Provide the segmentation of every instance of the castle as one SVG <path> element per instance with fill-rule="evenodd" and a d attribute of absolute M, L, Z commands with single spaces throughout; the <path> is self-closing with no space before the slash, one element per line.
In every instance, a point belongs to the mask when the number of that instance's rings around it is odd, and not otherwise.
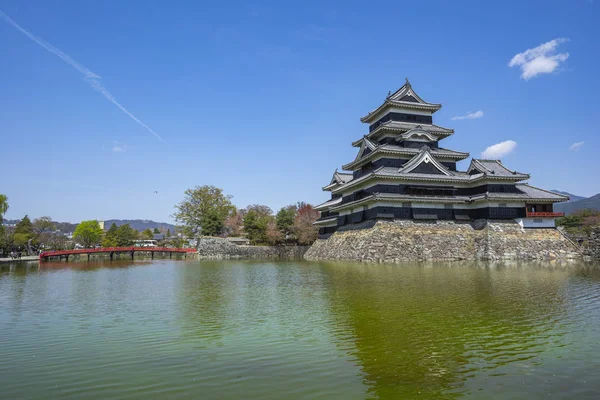
<path fill-rule="evenodd" d="M 441 220 L 472 221 L 481 219 L 514 220 L 523 228 L 554 228 L 554 218 L 564 215 L 553 211 L 553 203 L 567 201 L 568 197 L 529 185 L 525 181 L 530 178 L 529 174 L 509 169 L 500 160 L 472 159 L 467 171 L 459 171 L 456 165 L 458 161 L 468 158 L 470 154 L 440 147 L 442 140 L 454 134 L 454 130 L 435 125 L 432 117 L 443 105 L 424 101 L 415 91 L 408 80 L 398 91 L 389 94 L 381 105 L 362 118 L 361 122 L 369 124 L 369 133 L 351 144 L 359 149 L 355 159 L 342 167 L 345 172 L 335 171 L 331 180 L 322 190 L 331 192 L 331 199 L 315 207 L 321 214 L 315 225 L 319 227 L 320 238 L 327 237 L 342 227 L 372 220 Z"/>

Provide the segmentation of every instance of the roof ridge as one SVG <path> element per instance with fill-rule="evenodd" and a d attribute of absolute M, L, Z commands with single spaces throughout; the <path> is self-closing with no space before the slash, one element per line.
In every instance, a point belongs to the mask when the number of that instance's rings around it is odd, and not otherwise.
<path fill-rule="evenodd" d="M 382 111 L 385 107 L 397 105 L 398 106 L 410 108 L 418 108 L 427 110 L 433 113 L 442 108 L 442 103 L 430 103 L 426 101 L 417 94 L 408 80 L 397 90 L 393 92 L 389 91 L 382 104 L 375 109 L 369 112 L 366 116 L 361 118 L 361 122 L 368 122 L 370 118 Z M 412 96 L 417 102 L 401 100 L 406 96 Z"/>
<path fill-rule="evenodd" d="M 507 167 L 503 164 L 501 160 L 497 159 L 499 160 L 495 160 L 498 164 L 512 173 L 515 174 L 519 173 L 518 171 L 514 170 L 511 169 Z"/>
<path fill-rule="evenodd" d="M 473 158 L 472 161 L 475 163 L 479 164 L 482 168 L 483 169 L 490 173 L 492 173 L 493 172 L 482 163 L 483 159 L 477 159 Z M 483 173 L 485 173 L 484 171 Z"/>
<path fill-rule="evenodd" d="M 514 175 L 530 176 L 530 174 L 526 173 L 520 172 L 516 170 L 511 169 L 505 166 L 500 159 L 492 159 L 490 160 L 482 159 L 477 160 L 480 162 L 482 161 L 485 162 L 494 162 Z"/>

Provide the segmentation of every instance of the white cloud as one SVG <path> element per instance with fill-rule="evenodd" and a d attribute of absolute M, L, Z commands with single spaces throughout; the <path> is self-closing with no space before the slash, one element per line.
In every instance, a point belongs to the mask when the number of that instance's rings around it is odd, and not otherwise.
<path fill-rule="evenodd" d="M 476 119 L 480 118 L 484 116 L 484 112 L 480 110 L 475 112 L 470 112 L 463 116 L 455 116 L 450 119 L 455 120 L 462 120 L 467 119 L 469 120 Z"/>
<path fill-rule="evenodd" d="M 112 147 L 112 151 L 115 152 L 125 152 L 127 149 L 127 145 L 123 144 L 119 144 L 118 142 L 114 142 L 114 146 Z"/>
<path fill-rule="evenodd" d="M 576 142 L 572 144 L 569 148 L 570 151 L 578 151 L 584 144 L 584 142 L 582 141 L 580 142 Z"/>
<path fill-rule="evenodd" d="M 556 70 L 560 63 L 565 61 L 569 57 L 569 53 L 563 53 L 555 54 L 557 46 L 569 40 L 565 38 L 558 38 L 542 44 L 536 47 L 517 54 L 512 58 L 508 64 L 509 67 L 519 66 L 522 72 L 521 79 L 528 80 L 540 74 L 551 73 Z"/>
<path fill-rule="evenodd" d="M 481 153 L 481 158 L 486 159 L 499 159 L 507 155 L 516 149 L 517 144 L 514 140 L 508 140 L 503 142 L 495 144 L 491 146 L 487 147 L 485 151 Z"/>
<path fill-rule="evenodd" d="M 57 48 L 42 39 L 35 36 L 23 28 L 14 21 L 6 14 L 0 10 L 0 18 L 4 19 L 7 23 L 25 35 L 37 44 L 43 48 L 57 56 L 83 74 L 85 80 L 91 87 L 102 95 L 137 123 L 151 133 L 159 140 L 164 143 L 166 143 L 163 138 L 136 117 L 118 102 L 104 86 L 102 82 L 100 81 L 101 77 L 77 62 Z"/>

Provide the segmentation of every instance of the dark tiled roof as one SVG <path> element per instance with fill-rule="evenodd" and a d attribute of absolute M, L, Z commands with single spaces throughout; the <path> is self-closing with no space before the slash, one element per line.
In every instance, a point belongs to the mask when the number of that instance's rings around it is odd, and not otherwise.
<path fill-rule="evenodd" d="M 343 198 L 339 197 L 336 199 L 332 199 L 325 202 L 314 207 L 314 208 L 318 210 L 335 205 L 339 203 L 341 203 L 342 199 Z"/>
<path fill-rule="evenodd" d="M 349 173 L 342 173 L 338 172 L 336 173 L 339 179 L 342 183 L 346 183 L 352 180 L 353 178 L 353 174 Z"/>
<path fill-rule="evenodd" d="M 379 145 L 372 152 L 365 156 L 359 157 L 353 161 L 341 167 L 346 170 L 354 169 L 371 159 L 375 154 L 388 153 L 393 153 L 411 156 L 415 156 L 422 152 L 426 148 L 433 156 L 445 158 L 444 157 L 460 160 L 467 158 L 469 154 L 441 148 L 430 148 L 425 144 L 420 148 L 407 148 L 392 144 L 385 144 Z"/>
<path fill-rule="evenodd" d="M 380 167 L 374 171 L 361 177 L 354 179 L 347 184 L 357 184 L 373 177 L 378 177 L 401 178 L 413 180 L 434 181 L 452 181 L 471 182 L 483 179 L 495 179 L 493 178 L 516 180 L 523 180 L 528 178 L 528 175 L 503 175 L 497 176 L 493 174 L 488 174 L 480 173 L 472 175 L 461 171 L 449 171 L 450 175 L 439 174 L 411 173 L 413 172 L 404 173 L 400 172 L 398 167 Z M 338 192 L 346 185 L 342 185 L 335 188 L 333 192 Z"/>
<path fill-rule="evenodd" d="M 441 127 L 433 124 L 429 124 L 395 121 L 387 121 L 378 126 L 377 128 L 367 134 L 365 137 L 370 138 L 377 137 L 381 132 L 390 131 L 400 134 L 417 129 L 425 131 L 440 139 L 451 135 L 455 132 L 453 129 Z M 359 146 L 362 142 L 363 138 L 362 138 L 352 142 L 352 146 Z"/>
<path fill-rule="evenodd" d="M 470 153 L 465 153 L 451 150 L 443 148 L 431 148 L 429 151 L 434 155 L 458 157 L 468 157 Z M 380 145 L 378 148 L 387 151 L 391 151 L 418 154 L 421 150 L 421 148 L 408 148 L 395 145 L 391 144 Z"/>
<path fill-rule="evenodd" d="M 407 79 L 405 84 L 399 89 L 393 93 L 390 93 L 382 104 L 377 108 L 361 119 L 362 122 L 368 122 L 371 120 L 384 109 L 388 107 L 393 106 L 412 108 L 418 108 L 434 112 L 440 109 L 443 105 L 439 104 L 429 103 L 424 100 L 416 93 Z"/>
<path fill-rule="evenodd" d="M 529 197 L 535 198 L 554 199 L 564 201 L 568 201 L 569 197 L 550 191 L 535 187 L 525 183 L 521 184 L 516 184 L 517 188 L 523 192 Z"/>
<path fill-rule="evenodd" d="M 376 193 L 375 196 L 378 199 L 383 199 L 381 200 L 390 199 L 397 199 L 405 201 L 426 200 L 453 200 L 454 202 L 459 201 L 465 201 L 469 200 L 469 196 L 432 196 L 412 195 L 406 194 L 384 193 Z"/>
<path fill-rule="evenodd" d="M 320 225 L 329 223 L 337 221 L 338 216 L 332 216 L 330 217 L 320 218 L 313 223 L 313 225 Z"/>
<path fill-rule="evenodd" d="M 383 167 L 375 171 L 376 176 L 404 177 L 417 178 L 429 179 L 433 178 L 438 179 L 438 178 L 457 179 L 467 181 L 471 180 L 472 176 L 468 175 L 464 173 L 456 173 L 456 171 L 450 171 L 451 175 L 434 174 L 414 173 L 411 172 L 407 173 L 403 173 L 399 172 L 399 168 L 395 167 Z"/>
<path fill-rule="evenodd" d="M 518 175 L 529 176 L 526 174 L 515 171 L 509 169 L 502 164 L 500 160 L 473 159 L 469 168 L 470 171 L 473 167 L 483 173 L 490 174 L 496 176 L 513 176 Z"/>
<path fill-rule="evenodd" d="M 508 201 L 512 200 L 519 201 L 545 201 L 554 202 L 567 201 L 567 197 L 542 189 L 534 187 L 528 184 L 517 184 L 517 188 L 522 192 L 518 193 L 484 193 L 479 195 L 469 196 L 442 196 L 436 195 L 430 196 L 388 193 L 375 193 L 365 198 L 344 204 L 337 204 L 332 207 L 335 209 L 341 209 L 361 203 L 377 200 L 382 200 L 404 202 L 425 202 L 468 203 L 472 201 L 491 200 L 495 200 Z"/>
<path fill-rule="evenodd" d="M 433 124 L 413 123 L 409 122 L 397 121 L 388 121 L 379 125 L 372 133 L 380 130 L 389 129 L 407 131 L 414 129 L 420 126 L 421 129 L 427 132 L 434 134 L 441 134 L 448 135 L 454 133 L 453 129 L 441 127 L 437 125 Z"/>

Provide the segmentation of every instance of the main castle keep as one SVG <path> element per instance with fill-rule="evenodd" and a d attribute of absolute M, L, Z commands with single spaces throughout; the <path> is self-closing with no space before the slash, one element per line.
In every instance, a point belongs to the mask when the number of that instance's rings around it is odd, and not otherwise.
<path fill-rule="evenodd" d="M 447 149 L 440 146 L 442 140 L 454 134 L 454 130 L 433 124 L 433 115 L 443 105 L 426 102 L 416 93 L 407 79 L 405 84 L 397 91 L 388 95 L 382 104 L 362 118 L 361 122 L 369 124 L 369 133 L 353 143 L 359 149 L 355 159 L 342 167 L 345 173 L 335 171 L 331 180 L 322 190 L 331 191 L 331 199 L 315 208 L 321 212 L 321 218 L 316 222 L 321 238 L 349 224 L 357 224 L 370 220 L 406 219 L 411 220 L 446 220 L 469 221 L 480 219 L 495 219 L 514 220 L 525 228 L 554 227 L 554 219 L 563 214 L 553 212 L 553 203 L 567 201 L 568 197 L 532 186 L 524 182 L 531 175 L 509 169 L 500 160 L 472 159 L 467 171 L 458 171 L 456 163 L 469 157 L 469 153 Z"/>
<path fill-rule="evenodd" d="M 433 124 L 433 115 L 443 105 L 425 102 L 415 91 L 408 80 L 398 91 L 389 94 L 381 105 L 360 120 L 369 125 L 369 133 L 351 144 L 359 149 L 356 158 L 341 168 L 346 172 L 335 171 L 331 180 L 322 190 L 331 192 L 331 199 L 316 207 L 321 217 L 314 223 L 319 229 L 319 238 L 307 252 L 305 258 L 311 260 L 344 260 L 390 262 L 421 260 L 569 259 L 581 257 L 580 249 L 555 228 L 554 219 L 564 214 L 553 212 L 553 203 L 567 201 L 568 197 L 529 185 L 529 174 L 509 169 L 500 160 L 472 159 L 466 171 L 457 170 L 457 162 L 468 158 L 470 154 L 440 147 L 440 141 L 454 134 L 454 130 Z"/>

